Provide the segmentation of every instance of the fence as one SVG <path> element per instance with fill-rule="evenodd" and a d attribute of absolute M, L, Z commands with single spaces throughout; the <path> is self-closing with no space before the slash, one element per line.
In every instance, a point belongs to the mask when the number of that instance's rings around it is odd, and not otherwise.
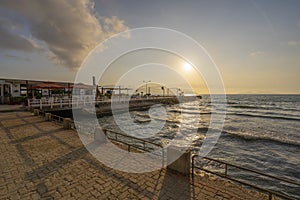
<path fill-rule="evenodd" d="M 279 181 L 288 184 L 293 185 L 297 187 L 300 186 L 300 183 L 285 178 L 277 177 L 255 170 L 233 164 L 215 159 L 206 157 L 201 157 L 197 155 L 193 155 L 192 158 L 192 173 L 194 177 L 195 169 L 219 176 L 220 177 L 233 181 L 238 183 L 255 189 L 264 193 L 268 194 L 269 200 L 273 199 L 273 197 L 279 197 L 284 199 L 293 200 L 294 198 L 284 194 L 257 186 L 252 184 L 236 178 L 230 175 L 229 176 L 228 170 L 229 172 L 229 167 L 241 170 L 245 172 L 255 174 L 258 179 L 260 177 L 270 179 L 274 181 Z M 203 168 L 205 167 L 203 166 L 196 166 L 195 164 L 195 160 L 196 158 L 200 158 L 209 162 L 214 162 L 224 166 L 224 172 L 218 172 Z"/>
<path fill-rule="evenodd" d="M 48 98 L 50 99 L 28 99 L 28 110 L 35 109 L 33 108 L 38 108 L 42 110 L 44 108 L 52 109 L 55 108 L 74 107 L 78 107 L 88 105 L 93 105 L 98 102 L 94 100 L 87 100 L 85 99 L 81 100 L 63 99 L 54 99 Z"/>
<path fill-rule="evenodd" d="M 128 150 L 129 152 L 132 146 L 133 148 L 147 152 L 151 151 L 155 148 L 159 148 L 163 149 L 162 145 L 149 141 L 138 138 L 121 133 L 108 129 L 104 129 L 104 133 L 109 140 L 110 138 L 110 140 L 122 143 L 128 146 Z M 164 154 L 164 151 L 162 151 L 162 154 Z M 149 146 L 149 145 L 153 147 L 152 148 L 150 147 Z"/>
<path fill-rule="evenodd" d="M 97 100 L 93 99 L 94 95 L 93 97 L 89 96 L 77 97 L 75 96 L 73 99 L 69 98 L 59 98 L 37 99 L 28 99 L 27 102 L 28 110 L 35 109 L 33 108 L 38 108 L 42 110 L 44 108 L 51 109 L 55 108 L 74 107 L 78 107 L 95 105 L 100 104 L 110 104 L 112 100 L 110 99 L 105 99 Z M 172 99 L 176 99 L 177 97 L 172 96 L 168 96 L 160 97 L 162 96 L 159 96 L 155 97 L 133 98 L 129 99 L 131 103 L 138 102 L 145 102 L 156 101 Z M 123 103 L 123 104 L 128 102 L 128 98 L 114 98 L 114 103 Z"/>

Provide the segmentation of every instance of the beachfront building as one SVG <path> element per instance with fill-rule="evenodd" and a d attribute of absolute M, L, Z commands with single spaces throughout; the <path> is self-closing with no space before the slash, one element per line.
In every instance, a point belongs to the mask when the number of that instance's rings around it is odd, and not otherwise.
<path fill-rule="evenodd" d="M 71 87 L 72 83 L 63 82 L 59 82 L 53 83 L 41 81 L 32 80 L 16 79 L 12 79 L 0 78 L 0 104 L 15 104 L 22 103 L 27 100 L 25 99 L 46 98 L 60 96 L 63 94 L 70 94 L 71 92 Z M 46 86 L 48 85 L 46 84 L 52 85 L 50 84 L 55 84 L 56 88 Z"/>
<path fill-rule="evenodd" d="M 0 104 L 7 104 L 12 102 L 13 101 L 17 101 L 19 98 L 19 100 L 25 97 L 27 97 L 27 89 L 26 84 L 29 84 L 24 80 L 6 79 L 0 79 Z"/>

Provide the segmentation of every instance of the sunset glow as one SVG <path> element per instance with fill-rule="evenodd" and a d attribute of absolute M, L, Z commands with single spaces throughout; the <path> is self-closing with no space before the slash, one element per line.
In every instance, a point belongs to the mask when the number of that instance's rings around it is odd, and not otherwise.
<path fill-rule="evenodd" d="M 183 66 L 184 71 L 191 71 L 193 67 L 192 66 L 190 63 L 185 63 Z"/>

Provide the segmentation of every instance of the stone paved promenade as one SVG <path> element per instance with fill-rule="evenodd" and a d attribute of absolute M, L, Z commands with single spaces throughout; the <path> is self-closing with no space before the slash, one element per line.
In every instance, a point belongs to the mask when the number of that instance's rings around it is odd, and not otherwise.
<path fill-rule="evenodd" d="M 3 199 L 267 199 L 266 197 L 253 191 L 248 191 L 227 181 L 223 181 L 218 179 L 212 179 L 205 176 L 196 176 L 193 182 L 192 177 L 185 177 L 165 169 L 149 173 L 137 174 L 131 174 L 114 170 L 105 166 L 92 157 L 92 156 L 82 145 L 75 131 L 71 130 L 62 130 L 61 125 L 50 122 L 46 122 L 44 118 L 35 116 L 31 113 L 23 111 L 15 112 L 0 112 L 0 175 L 0 198 Z"/>

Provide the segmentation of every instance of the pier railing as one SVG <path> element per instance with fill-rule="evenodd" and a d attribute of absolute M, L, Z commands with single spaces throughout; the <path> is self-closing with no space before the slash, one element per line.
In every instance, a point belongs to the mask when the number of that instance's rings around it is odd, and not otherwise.
<path fill-rule="evenodd" d="M 95 100 L 89 96 L 86 98 L 79 98 L 73 99 L 69 98 L 67 99 L 63 98 L 55 99 L 57 98 L 39 99 L 28 99 L 27 105 L 29 110 L 37 108 L 41 110 L 45 108 L 49 109 L 58 108 L 64 108 L 69 107 L 67 108 L 76 107 L 74 108 L 80 107 L 97 105 L 102 104 L 100 105 L 110 104 L 112 100 L 111 99 L 107 99 Z M 156 100 L 164 100 L 178 98 L 175 96 L 163 96 L 165 97 L 160 96 L 156 97 L 157 96 L 153 96 L 154 97 L 134 98 L 130 99 L 130 103 L 139 102 L 144 102 Z M 113 100 L 115 101 L 113 102 L 122 103 L 127 103 L 129 99 L 125 98 L 117 98 Z"/>
<path fill-rule="evenodd" d="M 278 177 L 276 177 L 272 175 L 266 174 L 262 172 L 244 167 L 239 166 L 231 163 L 215 159 L 207 157 L 201 157 L 197 155 L 193 155 L 192 158 L 192 174 L 194 177 L 195 171 L 196 170 L 198 170 L 213 174 L 222 178 L 227 179 L 246 186 L 250 187 L 267 194 L 269 199 L 270 200 L 274 199 L 273 198 L 273 197 L 277 197 L 290 200 L 296 199 L 292 197 L 285 194 L 257 186 L 243 180 L 237 178 L 232 175 L 229 175 L 229 168 L 231 169 L 233 168 L 241 170 L 241 171 L 254 174 L 258 178 L 264 179 L 268 179 L 274 181 L 278 181 L 284 183 L 288 185 L 292 185 L 296 187 L 300 187 L 300 183 L 289 179 Z M 203 164 L 202 166 L 196 165 L 196 161 L 197 157 L 199 159 L 198 162 L 200 161 L 204 161 L 217 163 L 219 167 L 223 165 L 223 172 L 207 169 Z"/>
<path fill-rule="evenodd" d="M 30 110 L 36 108 L 42 109 L 46 108 L 49 109 L 58 108 L 62 108 L 60 109 L 67 107 L 71 108 L 72 107 L 78 107 L 88 105 L 93 105 L 98 102 L 94 100 L 78 100 L 74 101 L 71 99 L 28 99 L 28 110 Z M 109 101 L 102 101 L 105 102 L 111 102 Z"/>

